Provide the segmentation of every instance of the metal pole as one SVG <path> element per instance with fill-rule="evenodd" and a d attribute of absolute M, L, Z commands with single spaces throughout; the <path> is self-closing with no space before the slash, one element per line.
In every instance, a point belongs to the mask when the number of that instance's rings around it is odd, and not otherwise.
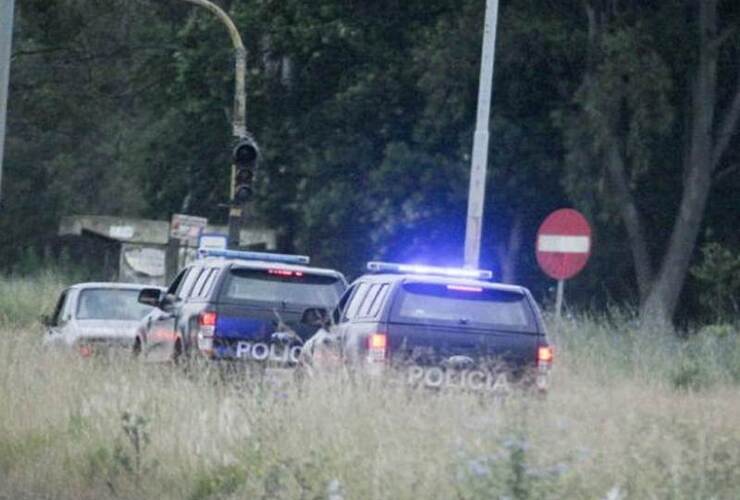
<path fill-rule="evenodd" d="M 476 128 L 474 139 L 468 202 L 468 210 L 465 240 L 464 261 L 466 267 L 475 268 L 479 267 L 483 212 L 485 197 L 487 162 L 489 135 L 489 124 L 495 51 L 495 44 L 498 13 L 498 0 L 487 0 L 482 51 Z"/>
<path fill-rule="evenodd" d="M 233 135 L 237 138 L 241 138 L 246 136 L 246 86 L 245 82 L 246 66 L 246 51 L 240 34 L 236 26 L 226 12 L 218 6 L 208 0 L 184 0 L 203 7 L 209 10 L 219 18 L 227 29 L 231 38 L 235 53 L 235 82 L 234 109 L 232 121 L 233 125 Z"/>
<path fill-rule="evenodd" d="M 179 269 L 180 240 L 170 237 L 168 240 L 165 253 L 165 284 L 171 283 L 175 278 Z"/>
<path fill-rule="evenodd" d="M 246 85 L 245 81 L 246 67 L 246 58 L 247 54 L 246 50 L 239 39 L 240 46 L 235 48 L 235 71 L 236 75 L 235 82 L 234 107 L 233 128 L 233 135 L 238 138 L 246 137 L 247 133 L 246 122 Z"/>
<path fill-rule="evenodd" d="M 558 322 L 561 318 L 562 309 L 564 292 L 564 280 L 557 280 L 556 298 L 555 309 L 555 317 Z"/>
<path fill-rule="evenodd" d="M 229 207 L 228 220 L 227 248 L 231 250 L 239 250 L 240 248 L 241 225 L 244 212 L 243 208 L 239 206 L 233 206 Z"/>
<path fill-rule="evenodd" d="M 226 27 L 231 38 L 235 54 L 235 80 L 234 107 L 232 120 L 233 136 L 238 139 L 247 137 L 246 120 L 246 85 L 245 81 L 246 69 L 246 51 L 240 34 L 236 26 L 226 12 L 213 3 L 207 0 L 184 0 L 206 8 L 216 15 Z M 229 207 L 228 222 L 228 249 L 238 249 L 240 244 L 240 234 L 245 211 L 243 206 L 239 206 L 235 204 Z M 234 166 L 230 171 L 233 179 Z"/>
<path fill-rule="evenodd" d="M 13 29 L 14 9 L 14 0 L 0 0 L 2 4 L 0 7 L 0 207 L 2 203 L 2 176 L 6 127 L 7 106 L 9 85 L 10 61 Z"/>

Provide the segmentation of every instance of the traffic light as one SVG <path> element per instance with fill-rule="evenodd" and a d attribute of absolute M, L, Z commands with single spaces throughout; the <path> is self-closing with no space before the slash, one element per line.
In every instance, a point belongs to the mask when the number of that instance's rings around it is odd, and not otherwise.
<path fill-rule="evenodd" d="M 231 196 L 233 204 L 242 205 L 251 199 L 253 191 L 252 186 L 254 179 L 260 154 L 259 149 L 255 141 L 250 137 L 245 137 L 239 139 L 233 150 L 232 157 L 233 164 L 232 171 Z"/>

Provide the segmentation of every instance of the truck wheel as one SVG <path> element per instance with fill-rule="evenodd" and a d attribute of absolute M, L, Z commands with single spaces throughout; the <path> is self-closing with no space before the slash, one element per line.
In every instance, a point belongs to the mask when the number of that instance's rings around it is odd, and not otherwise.
<path fill-rule="evenodd" d="M 177 365 L 181 363 L 183 354 L 182 349 L 182 341 L 178 338 L 175 343 L 171 360 L 174 365 Z"/>
<path fill-rule="evenodd" d="M 134 344 L 132 351 L 132 358 L 136 360 L 140 358 L 142 349 L 141 342 L 139 338 L 137 337 Z"/>

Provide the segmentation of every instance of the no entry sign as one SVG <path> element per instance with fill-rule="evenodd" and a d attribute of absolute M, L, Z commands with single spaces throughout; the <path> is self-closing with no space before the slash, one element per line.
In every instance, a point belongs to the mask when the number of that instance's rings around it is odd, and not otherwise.
<path fill-rule="evenodd" d="M 537 233 L 536 256 L 539 265 L 546 274 L 556 280 L 563 280 L 571 278 L 583 269 L 590 255 L 591 249 L 591 229 L 585 217 L 577 211 L 572 209 L 559 209 L 548 216 L 541 225 Z"/>

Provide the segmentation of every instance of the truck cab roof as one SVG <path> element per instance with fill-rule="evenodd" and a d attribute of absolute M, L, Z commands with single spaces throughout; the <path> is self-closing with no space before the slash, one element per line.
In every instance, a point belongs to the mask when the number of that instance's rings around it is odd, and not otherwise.
<path fill-rule="evenodd" d="M 346 283 L 346 279 L 342 273 L 332 269 L 315 267 L 303 265 L 246 259 L 239 259 L 212 257 L 206 257 L 198 261 L 214 267 L 235 267 L 249 269 L 263 270 L 276 269 L 300 273 L 317 275 L 334 277 L 340 279 Z"/>
<path fill-rule="evenodd" d="M 151 285 L 134 283 L 108 282 L 85 282 L 83 283 L 77 283 L 70 286 L 67 288 L 76 290 L 83 289 L 97 288 L 118 289 L 126 290 L 133 289 L 141 289 L 151 287 Z"/>
<path fill-rule="evenodd" d="M 496 290 L 525 294 L 527 289 L 521 286 L 494 282 L 485 280 L 432 275 L 411 273 L 370 273 L 362 276 L 361 280 L 371 282 L 396 283 L 404 283 L 408 282 L 451 285 L 457 285 L 479 287 Z"/>

